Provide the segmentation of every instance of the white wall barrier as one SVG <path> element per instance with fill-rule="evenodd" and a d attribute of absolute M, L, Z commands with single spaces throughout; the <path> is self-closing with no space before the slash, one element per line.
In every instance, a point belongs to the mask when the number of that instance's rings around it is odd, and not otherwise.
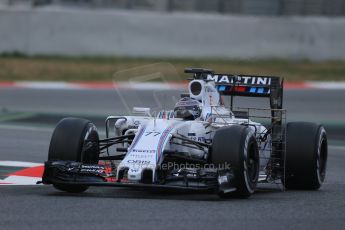
<path fill-rule="evenodd" d="M 36 54 L 129 56 L 162 57 L 197 57 L 254 58 L 277 58 L 323 60 L 341 59 L 345 61 L 345 18 L 303 17 L 279 17 L 229 16 L 207 14 L 169 13 L 161 13 L 137 11 L 95 10 L 35 9 L 14 9 L 2 8 L 0 12 L 0 53 L 7 52 L 19 52 L 31 55 Z"/>

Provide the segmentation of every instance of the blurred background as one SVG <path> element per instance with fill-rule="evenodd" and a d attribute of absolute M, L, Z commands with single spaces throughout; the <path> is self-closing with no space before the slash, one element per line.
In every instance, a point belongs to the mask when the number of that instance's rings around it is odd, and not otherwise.
<path fill-rule="evenodd" d="M 16 6 L 44 7 L 51 6 L 74 7 L 81 7 L 93 9 L 111 8 L 116 9 L 138 10 L 142 10 L 166 12 L 176 12 L 181 11 L 217 13 L 226 14 L 260 15 L 270 15 L 274 16 L 291 15 L 314 15 L 337 16 L 345 15 L 345 4 L 343 0 L 158 0 L 75 0 L 2 0 L 3 5 Z"/>
<path fill-rule="evenodd" d="M 53 124 L 66 115 L 97 116 L 102 124 L 106 115 L 128 113 L 133 106 L 148 106 L 154 108 L 171 108 L 178 99 L 180 91 L 184 89 L 186 85 L 170 88 L 158 85 L 138 86 L 129 87 L 121 82 L 135 79 L 145 83 L 155 81 L 171 82 L 184 81 L 189 77 L 182 72 L 185 67 L 197 67 L 210 68 L 219 73 L 270 75 L 285 77 L 286 83 L 285 105 L 289 112 L 288 116 L 289 120 L 311 120 L 323 123 L 330 123 L 334 126 L 344 125 L 345 104 L 336 102 L 344 96 L 345 82 L 345 1 L 340 0 L 78 0 L 0 0 L 0 87 L 0 103 L 1 109 L 0 120 L 19 120 L 23 117 L 27 120 L 40 121 L 47 119 Z M 54 119 L 40 114 L 53 113 Z M 74 90 L 81 85 L 89 90 Z M 265 105 L 254 101 L 259 108 Z M 69 85 L 64 82 L 74 83 Z"/>
<path fill-rule="evenodd" d="M 294 81 L 319 80 L 326 81 L 345 80 L 345 1 L 341 0 L 125 0 L 0 0 L 0 80 L 5 81 L 23 80 L 86 81 L 111 81 L 114 73 L 129 68 L 160 62 L 168 62 L 175 66 L 179 75 L 182 75 L 184 66 L 201 66 L 215 69 L 219 72 L 240 73 L 284 76 L 287 80 Z M 168 75 L 168 80 L 179 80 Z"/>

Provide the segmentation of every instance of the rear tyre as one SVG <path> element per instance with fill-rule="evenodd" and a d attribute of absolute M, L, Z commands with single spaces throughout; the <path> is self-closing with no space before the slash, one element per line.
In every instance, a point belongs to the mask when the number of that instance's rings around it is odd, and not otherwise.
<path fill-rule="evenodd" d="M 322 125 L 306 122 L 292 122 L 287 124 L 286 135 L 286 152 L 285 175 L 285 179 L 284 184 L 287 189 L 312 190 L 316 190 L 320 188 L 325 178 L 328 152 L 328 149 L 326 132 Z"/>
<path fill-rule="evenodd" d="M 60 160 L 65 161 L 70 161 L 94 164 L 98 164 L 99 150 L 99 138 L 97 130 L 94 124 L 87 120 L 78 118 L 63 118 L 57 125 L 53 133 L 50 144 L 49 149 L 48 157 L 48 161 L 56 161 Z M 79 193 L 83 192 L 88 189 L 88 186 L 78 185 L 54 184 L 53 185 L 56 189 L 68 192 L 75 193 Z"/>
<path fill-rule="evenodd" d="M 247 198 L 253 194 L 256 188 L 259 174 L 259 153 L 255 135 L 248 127 L 237 125 L 233 125 L 233 126 L 222 128 L 216 131 L 213 140 L 212 145 L 211 162 L 217 166 L 219 170 L 223 169 L 226 164 L 230 164 L 230 170 L 233 174 L 233 180 L 230 185 L 234 185 L 236 189 L 234 192 L 227 192 L 226 189 L 219 188 L 218 195 L 223 198 Z"/>

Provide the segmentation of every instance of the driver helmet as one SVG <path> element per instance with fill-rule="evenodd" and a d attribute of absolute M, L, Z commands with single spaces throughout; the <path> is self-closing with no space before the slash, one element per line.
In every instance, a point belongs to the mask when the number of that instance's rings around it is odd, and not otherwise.
<path fill-rule="evenodd" d="M 201 115 L 202 110 L 201 107 L 201 103 L 197 100 L 187 97 L 185 97 L 181 99 L 175 104 L 174 113 L 174 117 L 177 118 L 181 118 L 185 120 L 195 120 L 195 119 L 200 117 Z"/>

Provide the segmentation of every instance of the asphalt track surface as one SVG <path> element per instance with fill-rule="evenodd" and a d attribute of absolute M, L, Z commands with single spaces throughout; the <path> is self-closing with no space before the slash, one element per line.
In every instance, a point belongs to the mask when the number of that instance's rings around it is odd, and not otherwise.
<path fill-rule="evenodd" d="M 0 89 L 0 111 L 21 111 L 74 114 L 88 114 L 105 116 L 115 114 L 122 114 L 134 106 L 148 107 L 157 109 L 162 108 L 173 108 L 174 104 L 179 97 L 179 91 L 157 91 L 113 90 L 66 90 L 22 89 Z M 284 95 L 284 107 L 288 112 L 288 119 L 293 120 L 300 120 L 324 122 L 335 121 L 345 123 L 345 90 L 324 90 L 306 89 L 304 90 L 285 90 Z M 244 107 L 242 106 L 259 107 L 269 107 L 267 98 L 259 98 L 251 99 L 236 97 L 234 98 L 235 106 Z"/>
<path fill-rule="evenodd" d="M 104 228 L 117 229 L 343 229 L 345 221 L 345 147 L 340 145 L 330 145 L 329 150 L 328 169 L 325 183 L 320 191 L 288 191 L 282 192 L 278 189 L 270 188 L 261 189 L 248 200 L 220 200 L 215 194 L 157 192 L 115 188 L 92 188 L 82 195 L 73 195 L 56 191 L 50 186 L 0 186 L 0 229 L 100 229 Z M 4 111 L 20 110 L 24 111 L 81 114 L 121 113 L 125 111 L 127 107 L 121 107 L 119 102 L 115 102 L 117 96 L 111 91 L 82 91 L 14 90 L 0 89 L 0 105 Z M 42 162 L 46 160 L 49 142 L 53 127 L 40 125 L 36 126 L 2 122 L 0 126 L 0 160 L 12 160 L 36 162 Z M 343 123 L 345 119 L 345 104 L 342 100 L 345 96 L 345 91 L 320 90 L 310 91 L 292 90 L 285 93 L 285 104 L 292 120 L 306 118 L 313 121 Z M 153 103 L 150 92 L 139 92 L 139 96 L 145 105 Z M 177 92 L 166 92 L 172 94 Z M 159 98 L 164 98 L 161 94 Z"/>

